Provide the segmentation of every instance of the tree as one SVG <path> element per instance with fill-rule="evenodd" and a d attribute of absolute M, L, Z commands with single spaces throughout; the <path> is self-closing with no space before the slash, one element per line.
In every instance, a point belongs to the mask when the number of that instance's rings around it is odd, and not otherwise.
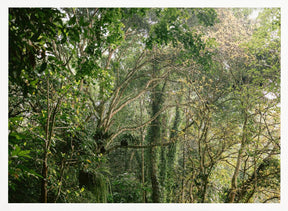
<path fill-rule="evenodd" d="M 263 9 L 256 20 L 250 18 L 251 9 L 169 8 L 44 8 L 9 8 L 9 202 L 92 202 L 96 203 L 141 202 L 221 203 L 278 202 L 280 197 L 280 73 L 280 9 Z"/>

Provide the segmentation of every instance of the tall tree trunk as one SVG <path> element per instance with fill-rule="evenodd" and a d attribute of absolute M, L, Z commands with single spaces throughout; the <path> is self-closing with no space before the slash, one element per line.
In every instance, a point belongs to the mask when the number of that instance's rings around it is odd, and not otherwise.
<path fill-rule="evenodd" d="M 160 182 L 162 194 L 162 203 L 166 203 L 167 195 L 167 190 L 166 186 L 167 182 L 167 162 L 168 164 L 167 154 L 168 152 L 167 147 L 161 147 L 160 162 Z M 165 113 L 162 117 L 162 121 L 161 140 L 163 140 L 168 137 L 169 137 L 167 126 L 167 113 Z"/>
<path fill-rule="evenodd" d="M 49 76 L 47 79 L 47 118 L 45 128 L 45 138 L 44 153 L 42 171 L 41 193 L 41 202 L 43 203 L 47 203 L 48 199 L 48 188 L 47 190 L 48 182 L 48 160 L 50 149 L 51 144 L 52 136 L 54 132 L 54 128 L 55 120 L 58 108 L 58 106 L 60 106 L 62 99 L 63 96 L 58 98 L 58 100 L 55 106 L 56 107 L 50 106 L 50 93 Z"/>
<path fill-rule="evenodd" d="M 206 196 L 208 184 L 208 175 L 205 175 L 204 178 L 204 184 L 203 188 L 202 199 L 201 203 L 205 203 Z"/>
<path fill-rule="evenodd" d="M 161 160 L 160 165 L 160 182 L 162 190 L 162 203 L 165 203 L 166 201 L 166 186 L 165 186 L 167 178 L 167 158 L 166 154 L 167 150 L 166 147 L 162 147 L 161 149 L 160 162 Z"/>
<path fill-rule="evenodd" d="M 160 197 L 161 199 L 160 185 L 158 175 L 158 161 L 157 156 L 158 158 L 158 152 L 157 147 L 153 146 L 155 147 L 151 147 L 150 152 L 150 171 L 151 175 L 152 191 L 152 201 L 155 203 L 159 203 L 161 202 Z M 160 136 L 160 129 L 161 131 L 160 124 L 160 114 L 156 119 L 151 122 L 150 131 L 150 143 L 152 144 L 156 144 L 159 142 Z M 160 108 L 160 104 L 159 97 L 157 100 L 157 87 L 159 91 L 159 84 L 154 91 L 153 95 L 152 110 L 152 116 L 153 116 L 159 112 Z"/>
<path fill-rule="evenodd" d="M 181 189 L 181 202 L 184 203 L 185 203 L 185 175 L 186 163 L 185 142 L 183 143 L 182 156 L 182 174 Z M 184 138 L 185 140 L 185 137 Z"/>
<path fill-rule="evenodd" d="M 246 139 L 246 132 L 247 118 L 247 114 L 245 111 L 244 116 L 244 120 L 243 127 L 242 131 L 241 144 L 240 148 L 238 152 L 237 162 L 235 168 L 232 178 L 231 183 L 231 187 L 230 192 L 228 198 L 228 202 L 230 203 L 234 203 L 237 189 L 237 179 L 239 174 L 240 168 L 241 163 L 244 149 L 245 149 Z"/>
<path fill-rule="evenodd" d="M 145 184 L 145 161 L 144 152 L 144 148 L 142 148 L 141 151 L 141 179 L 142 185 L 144 188 Z M 140 120 L 142 126 L 143 115 L 143 99 L 141 99 L 140 102 Z M 144 145 L 144 128 L 142 127 L 140 129 L 141 140 L 141 144 L 140 144 L 141 146 Z M 146 201 L 146 193 L 145 189 L 143 189 L 142 202 L 145 203 Z"/>
<path fill-rule="evenodd" d="M 141 154 L 141 170 L 142 184 L 143 188 L 145 185 L 145 166 L 144 153 L 144 149 L 142 149 Z M 147 202 L 146 201 L 146 192 L 144 188 L 143 190 L 143 203 Z M 144 136 L 143 138 L 143 133 L 141 135 L 143 141 Z"/>
<path fill-rule="evenodd" d="M 48 170 L 48 162 L 47 164 L 48 158 L 48 154 L 49 153 L 45 152 L 43 163 L 42 170 L 42 175 L 43 179 L 42 177 L 41 188 L 41 202 L 43 203 L 47 203 L 48 193 L 47 188 L 48 182 L 47 184 Z"/>
<path fill-rule="evenodd" d="M 158 175 L 158 151 L 156 146 L 150 148 L 150 172 L 151 176 L 152 192 L 152 201 L 155 203 L 161 203 L 161 189 L 159 180 Z M 164 96 L 163 95 L 166 83 L 166 81 L 165 81 L 161 89 L 160 84 L 156 85 L 152 90 L 152 110 L 151 114 L 152 118 L 154 116 L 160 111 L 164 101 Z M 158 117 L 151 122 L 149 134 L 150 144 L 155 144 L 159 143 L 161 136 L 161 115 L 159 115 Z M 152 76 L 156 78 L 159 74 L 159 72 L 155 58 L 153 61 L 153 69 Z"/>
<path fill-rule="evenodd" d="M 158 173 L 157 158 L 157 154 L 156 147 L 152 147 L 151 150 L 150 156 L 151 168 L 151 174 L 152 192 L 152 199 L 153 203 L 161 203 L 161 198 L 160 185 L 158 177 Z"/>
<path fill-rule="evenodd" d="M 175 165 L 175 161 L 177 149 L 177 147 L 176 143 L 172 143 L 167 147 L 168 149 L 166 158 L 168 158 L 167 161 L 167 174 L 166 178 L 168 181 L 166 187 L 167 191 L 166 192 L 166 201 L 168 202 L 172 202 L 173 194 L 173 187 L 172 187 L 175 182 L 173 178 L 173 173 Z M 174 120 L 172 129 L 170 133 L 170 140 L 173 140 L 177 133 L 177 131 L 181 122 L 181 116 L 180 109 L 177 105 L 176 107 L 175 112 L 175 118 Z M 179 102 L 181 103 L 181 97 Z"/>
<path fill-rule="evenodd" d="M 185 133 L 183 139 L 184 137 L 182 156 L 182 170 L 183 168 L 182 177 L 182 192 L 181 199 L 182 203 L 185 203 L 185 185 L 186 169 L 186 146 L 187 148 L 186 144 L 187 136 Z M 190 124 L 189 123 L 189 120 L 186 114 L 186 125 Z M 187 109 L 185 109 L 184 113 L 187 114 Z"/>

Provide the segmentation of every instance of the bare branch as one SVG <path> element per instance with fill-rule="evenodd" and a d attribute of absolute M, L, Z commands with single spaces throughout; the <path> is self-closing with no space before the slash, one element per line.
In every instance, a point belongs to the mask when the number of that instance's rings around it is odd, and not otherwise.
<path fill-rule="evenodd" d="M 262 203 L 266 203 L 271 200 L 276 199 L 280 199 L 280 197 L 278 196 L 274 196 L 272 197 L 267 199 L 262 202 Z"/>
<path fill-rule="evenodd" d="M 110 140 L 107 144 L 106 146 L 109 146 L 111 143 L 117 136 L 126 131 L 134 131 L 136 130 L 144 127 L 150 123 L 154 120 L 163 112 L 167 109 L 170 108 L 175 107 L 180 105 L 185 106 L 187 106 L 189 103 L 185 104 L 181 104 L 167 105 L 159 111 L 150 119 L 145 122 L 144 123 L 134 127 L 128 127 L 120 128 L 117 133 L 116 133 L 112 136 Z M 193 121 L 189 124 L 190 127 L 193 123 L 194 125 L 194 121 Z M 184 131 L 188 128 L 186 126 L 185 130 L 181 130 Z"/>
<path fill-rule="evenodd" d="M 151 144 L 147 145 L 130 145 L 126 146 L 116 145 L 112 147 L 111 148 L 106 150 L 106 153 L 108 153 L 116 149 L 121 148 L 128 148 L 139 149 L 150 148 L 158 146 L 168 146 L 175 143 L 176 142 L 178 137 L 177 136 L 178 135 L 174 136 L 174 137 L 170 139 L 170 141 L 162 143 Z M 193 121 L 183 129 L 180 131 L 177 132 L 180 133 L 184 132 L 194 124 L 194 121 Z M 157 118 L 156 116 L 155 118 Z"/>

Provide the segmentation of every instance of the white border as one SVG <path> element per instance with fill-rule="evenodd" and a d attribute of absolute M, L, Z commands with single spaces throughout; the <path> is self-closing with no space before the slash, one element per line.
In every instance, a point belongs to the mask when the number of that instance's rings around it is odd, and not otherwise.
<path fill-rule="evenodd" d="M 139 209 L 150 209 L 191 210 L 223 210 L 244 211 L 258 209 L 262 211 L 271 210 L 275 211 L 282 210 L 288 210 L 288 158 L 287 154 L 288 145 L 287 141 L 288 133 L 287 127 L 288 109 L 287 103 L 288 99 L 288 83 L 286 83 L 288 76 L 288 61 L 287 57 L 288 53 L 288 47 L 287 43 L 288 35 L 288 0 L 189 0 L 150 0 L 146 1 L 142 0 L 127 0 L 123 1 L 115 0 L 51 0 L 47 1 L 39 0 L 6 0 L 6 2 L 1 2 L 0 12 L 1 34 L 1 64 L 2 68 L 0 71 L 0 98 L 1 102 L 0 107 L 0 129 L 1 133 L 0 148 L 0 164 L 3 169 L 0 173 L 0 182 L 1 186 L 0 197 L 0 210 L 39 210 L 64 209 L 69 211 L 82 209 L 93 210 L 97 209 L 102 211 L 111 210 L 124 211 Z M 8 204 L 8 172 L 8 137 L 8 70 L 8 7 L 228 7 L 281 7 L 282 26 L 281 37 L 282 46 L 281 47 L 281 140 L 281 204 L 46 204 Z"/>

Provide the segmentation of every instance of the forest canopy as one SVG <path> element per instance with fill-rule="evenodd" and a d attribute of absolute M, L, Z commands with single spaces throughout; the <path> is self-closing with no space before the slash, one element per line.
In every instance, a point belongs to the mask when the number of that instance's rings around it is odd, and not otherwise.
<path fill-rule="evenodd" d="M 9 8 L 9 65 L 8 94 L 9 98 L 8 141 L 8 183 L 10 203 L 280 203 L 280 79 L 281 21 L 280 8 L 119 8 Z"/>

